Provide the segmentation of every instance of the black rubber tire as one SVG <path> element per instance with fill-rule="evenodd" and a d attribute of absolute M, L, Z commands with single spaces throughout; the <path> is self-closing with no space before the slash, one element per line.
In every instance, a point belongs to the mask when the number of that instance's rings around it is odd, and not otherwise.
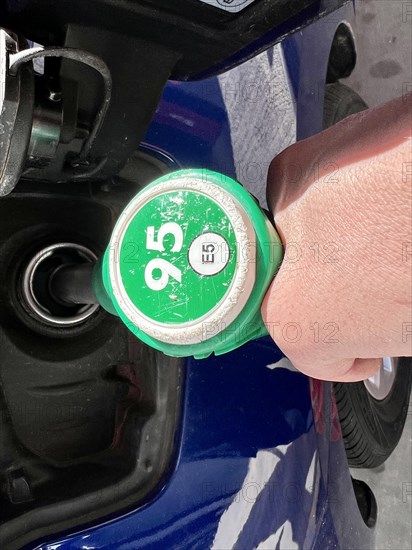
<path fill-rule="evenodd" d="M 392 453 L 399 441 L 407 418 L 412 382 L 412 358 L 400 358 L 398 362 L 397 374 L 391 390 L 384 400 L 376 400 L 368 391 L 364 383 L 335 383 L 334 388 L 343 437 L 349 465 L 353 467 L 373 468 L 382 464 Z"/>
<path fill-rule="evenodd" d="M 329 57 L 328 64 L 326 81 L 328 84 L 337 82 L 340 79 L 349 77 L 355 67 L 357 58 L 355 39 L 351 27 L 343 21 L 338 27 L 335 33 L 332 44 Z"/>
<path fill-rule="evenodd" d="M 324 101 L 324 114 L 323 125 L 324 129 L 328 128 L 352 114 L 363 111 L 368 108 L 367 104 L 364 101 L 357 93 L 347 86 L 339 82 L 336 82 L 331 84 L 327 84 L 326 87 Z"/>
<path fill-rule="evenodd" d="M 384 400 L 376 400 L 367 390 L 364 382 L 352 383 L 335 383 L 334 388 L 343 437 L 349 465 L 353 467 L 373 468 L 379 466 L 388 458 L 395 448 L 402 434 L 407 416 L 412 384 L 412 358 L 400 358 L 398 362 L 397 374 L 391 391 Z M 338 82 L 326 85 L 324 109 L 324 128 L 328 128 L 348 116 L 366 109 L 367 105 L 361 97 L 349 87 Z"/>

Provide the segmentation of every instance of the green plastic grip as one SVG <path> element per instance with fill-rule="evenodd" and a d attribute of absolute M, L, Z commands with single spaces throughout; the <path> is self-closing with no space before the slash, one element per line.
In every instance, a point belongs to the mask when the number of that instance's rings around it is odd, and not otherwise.
<path fill-rule="evenodd" d="M 262 300 L 282 261 L 283 251 L 279 236 L 255 199 L 236 181 L 221 174 L 207 170 L 182 170 L 161 177 L 143 189 L 129 204 L 119 218 L 104 256 L 96 265 L 93 283 L 95 293 L 100 303 L 106 310 L 119 316 L 132 332 L 142 341 L 168 355 L 177 357 L 192 356 L 199 358 L 226 353 L 251 340 L 268 334 L 260 313 Z"/>

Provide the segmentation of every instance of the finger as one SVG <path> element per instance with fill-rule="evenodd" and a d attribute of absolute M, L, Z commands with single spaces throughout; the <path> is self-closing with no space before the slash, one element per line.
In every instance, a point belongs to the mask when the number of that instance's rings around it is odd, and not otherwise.
<path fill-rule="evenodd" d="M 352 382 L 363 381 L 372 376 L 381 368 L 382 358 L 370 358 L 368 359 L 356 359 L 346 375 L 339 380 L 343 382 Z"/>
<path fill-rule="evenodd" d="M 274 280 L 262 303 L 261 314 L 270 334 L 284 354 L 289 358 L 297 370 L 313 378 L 321 380 L 345 382 L 356 382 L 370 378 L 381 366 L 381 358 L 367 358 L 355 359 L 338 357 L 345 349 L 332 349 L 329 345 L 323 346 L 318 342 L 315 346 L 312 341 L 302 341 L 297 345 L 283 338 L 282 325 L 278 323 L 274 324 L 274 315 L 286 319 L 285 314 L 281 309 L 285 302 L 282 290 L 278 291 L 277 286 L 278 281 Z"/>
<path fill-rule="evenodd" d="M 313 363 L 313 364 L 301 360 L 291 361 L 295 368 L 301 372 L 313 378 L 333 382 L 340 382 L 351 383 L 363 381 L 375 374 L 380 369 L 382 359 L 378 358 L 367 359 L 346 359 L 338 361 L 324 362 L 320 364 Z"/>

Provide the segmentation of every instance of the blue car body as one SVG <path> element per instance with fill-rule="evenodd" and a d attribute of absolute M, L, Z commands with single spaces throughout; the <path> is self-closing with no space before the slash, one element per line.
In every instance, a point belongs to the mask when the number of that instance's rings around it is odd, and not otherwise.
<path fill-rule="evenodd" d="M 148 498 L 126 514 L 75 533 L 65 533 L 51 541 L 38 543 L 37 550 L 147 549 L 233 549 L 245 550 L 269 548 L 369 549 L 373 547 L 374 531 L 366 526 L 358 508 L 347 463 L 331 384 L 312 380 L 294 370 L 269 337 L 250 343 L 228 354 L 199 361 L 186 359 L 178 437 L 171 462 L 162 482 Z M 240 179 L 236 150 L 221 80 L 213 77 L 195 82 L 169 82 L 151 126 L 145 137 L 144 149 L 176 167 L 206 167 Z M 294 131 L 296 139 L 303 139 L 322 130 L 323 93 L 330 45 L 337 25 L 351 13 L 352 5 L 347 5 L 283 41 L 280 51 L 286 66 L 295 119 Z M 273 38 L 265 36 L 259 45 L 253 45 L 256 51 Z M 263 54 L 270 65 L 273 49 Z M 250 57 L 254 50 L 242 52 L 243 59 Z M 228 67 L 237 63 L 239 59 L 228 61 Z"/>

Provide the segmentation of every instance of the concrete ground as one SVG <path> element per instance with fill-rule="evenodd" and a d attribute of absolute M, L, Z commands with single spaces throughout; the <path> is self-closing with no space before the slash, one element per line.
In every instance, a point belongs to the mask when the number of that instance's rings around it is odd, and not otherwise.
<path fill-rule="evenodd" d="M 351 23 L 357 41 L 358 51 L 358 61 L 356 69 L 346 83 L 356 90 L 371 107 L 381 104 L 408 91 L 412 91 L 412 2 L 400 0 L 361 0 L 356 3 L 356 15 Z M 384 466 L 375 470 L 353 470 L 352 474 L 355 478 L 362 479 L 370 485 L 378 501 L 379 512 L 377 528 L 376 550 L 412 550 L 412 403 L 402 438 L 396 450 Z"/>
<path fill-rule="evenodd" d="M 412 92 L 412 2 L 403 0 L 361 0 L 356 2 L 356 14 L 351 24 L 355 35 L 358 48 L 358 58 L 357 65 L 352 75 L 347 81 L 366 101 L 371 107 L 381 104 L 393 98 L 398 97 L 408 90 Z"/>

